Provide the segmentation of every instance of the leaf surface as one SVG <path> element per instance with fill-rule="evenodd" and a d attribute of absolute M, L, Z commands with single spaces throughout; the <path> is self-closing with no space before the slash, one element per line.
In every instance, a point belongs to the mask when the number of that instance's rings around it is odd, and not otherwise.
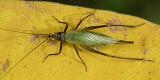
<path fill-rule="evenodd" d="M 88 18 L 80 25 L 79 29 L 89 26 L 101 25 L 109 23 L 112 24 L 137 25 L 145 23 L 144 25 L 133 28 L 117 27 L 102 28 L 93 31 L 98 32 L 114 37 L 113 38 L 129 41 L 134 41 L 134 44 L 119 44 L 110 46 L 102 47 L 98 47 L 99 51 L 105 52 L 105 53 L 123 57 L 144 58 L 150 60 L 154 60 L 155 62 L 136 61 L 130 60 L 125 60 L 106 57 L 98 54 L 92 53 L 83 49 L 78 46 L 79 53 L 88 67 L 88 72 L 85 72 L 85 68 L 76 54 L 72 44 L 66 43 L 63 45 L 63 49 L 61 54 L 57 56 L 50 56 L 43 64 L 43 60 L 47 54 L 52 54 L 58 52 L 59 48 L 59 41 L 54 41 L 52 45 L 48 41 L 35 50 L 8 73 L 3 79 L 6 80 L 159 80 L 160 70 L 160 52 L 159 45 L 160 41 L 159 37 L 160 31 L 159 26 L 146 20 L 137 17 L 104 10 L 97 10 L 94 16 Z M 56 17 L 58 20 L 69 23 L 69 27 L 68 31 L 73 30 L 78 23 L 80 19 L 81 19 L 94 11 L 94 9 L 85 8 L 77 6 L 73 6 L 56 3 L 35 1 L 36 2 L 26 1 L 0 1 L 0 27 L 6 29 L 25 32 L 40 33 L 50 33 L 59 32 L 64 30 L 65 25 L 57 22 L 52 16 Z M 0 78 L 17 62 L 25 55 L 29 52 L 41 42 L 46 38 L 36 38 L 31 35 L 17 33 L 0 30 Z"/>

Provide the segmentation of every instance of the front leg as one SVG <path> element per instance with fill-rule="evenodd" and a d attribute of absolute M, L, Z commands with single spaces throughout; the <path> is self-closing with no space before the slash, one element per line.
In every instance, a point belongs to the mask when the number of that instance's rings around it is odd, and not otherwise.
<path fill-rule="evenodd" d="M 66 32 L 68 28 L 69 24 L 66 22 L 62 22 L 58 20 L 58 19 L 53 16 L 52 17 L 56 19 L 58 23 L 61 23 L 66 25 L 65 30 L 64 28 L 64 32 Z"/>
<path fill-rule="evenodd" d="M 63 42 L 61 40 L 59 52 L 54 54 L 49 54 L 44 58 L 43 62 L 50 56 L 55 55 L 59 55 L 61 53 L 62 49 L 62 44 Z"/>

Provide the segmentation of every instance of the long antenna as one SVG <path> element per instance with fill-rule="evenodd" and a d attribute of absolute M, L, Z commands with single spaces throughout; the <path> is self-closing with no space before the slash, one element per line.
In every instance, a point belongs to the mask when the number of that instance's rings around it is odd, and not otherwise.
<path fill-rule="evenodd" d="M 49 35 L 47 34 L 42 34 L 30 33 L 23 32 L 11 30 L 5 29 L 0 27 L 1 30 L 12 32 L 19 33 L 27 34 L 38 35 Z"/>
<path fill-rule="evenodd" d="M 47 39 L 46 39 L 39 44 L 29 52 L 25 55 L 16 63 L 3 75 L 0 79 L 1 80 L 14 68 L 15 67 L 23 60 L 25 59 L 23 58 L 27 58 L 25 57 L 29 56 L 30 52 L 31 53 L 41 45 L 49 39 L 48 37 Z"/>

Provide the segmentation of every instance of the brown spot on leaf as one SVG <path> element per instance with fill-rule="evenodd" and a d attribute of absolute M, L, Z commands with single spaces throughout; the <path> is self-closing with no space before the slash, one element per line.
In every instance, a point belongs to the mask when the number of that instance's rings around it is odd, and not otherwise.
<path fill-rule="evenodd" d="M 51 40 L 50 39 L 49 44 L 55 46 L 56 45 L 56 41 L 55 40 Z"/>
<path fill-rule="evenodd" d="M 121 24 L 120 20 L 116 19 L 111 19 L 113 20 L 110 20 L 106 23 L 109 24 L 121 25 Z M 118 30 L 118 27 L 117 29 L 118 26 L 113 26 L 108 28 L 111 30 L 109 31 L 113 32 Z"/>
<path fill-rule="evenodd" d="M 9 59 L 6 59 L 5 62 L 0 62 L 0 73 L 3 72 L 7 71 L 6 70 L 9 66 Z"/>
<path fill-rule="evenodd" d="M 1 61 L 0 64 L 0 74 L 2 71 L 2 67 L 1 66 L 3 66 L 3 63 Z"/>
<path fill-rule="evenodd" d="M 96 15 L 93 15 L 93 23 L 99 22 L 102 21 L 94 16 Z"/>
<path fill-rule="evenodd" d="M 106 24 L 107 24 L 110 25 L 108 24 L 113 25 L 122 25 L 121 21 L 118 19 L 111 19 L 113 20 L 109 20 Z M 124 39 L 126 39 L 127 35 L 125 32 L 126 32 L 126 28 L 122 26 L 120 26 L 119 30 L 120 28 L 120 30 L 123 34 Z M 109 26 L 109 30 L 112 32 L 117 31 L 119 26 Z"/>
<path fill-rule="evenodd" d="M 148 78 L 148 80 L 152 80 L 152 78 Z"/>
<path fill-rule="evenodd" d="M 69 64 L 72 64 L 72 61 L 70 61 Z"/>
<path fill-rule="evenodd" d="M 24 68 L 28 67 L 26 66 L 28 65 L 24 65 Z"/>
<path fill-rule="evenodd" d="M 125 72 L 120 72 L 120 74 L 123 74 Z"/>
<path fill-rule="evenodd" d="M 147 49 L 143 49 L 142 54 L 146 55 Z"/>
<path fill-rule="evenodd" d="M 5 71 L 9 66 L 9 59 L 6 59 L 5 63 L 3 65 L 3 72 L 5 72 Z"/>
<path fill-rule="evenodd" d="M 147 51 L 146 46 L 146 39 L 145 37 L 142 41 L 142 54 L 146 55 Z"/>
<path fill-rule="evenodd" d="M 30 42 L 37 42 L 35 43 L 40 42 L 40 37 L 36 35 L 32 35 L 34 36 L 30 39 Z"/>
<path fill-rule="evenodd" d="M 151 75 L 151 72 L 149 72 L 147 73 Z"/>

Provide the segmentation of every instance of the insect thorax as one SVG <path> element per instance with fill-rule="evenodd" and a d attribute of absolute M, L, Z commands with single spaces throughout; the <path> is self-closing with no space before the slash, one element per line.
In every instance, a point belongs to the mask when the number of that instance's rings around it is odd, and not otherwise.
<path fill-rule="evenodd" d="M 62 41 L 64 41 L 66 37 L 65 38 L 66 33 L 62 32 L 56 32 L 58 33 L 50 34 L 48 35 L 49 39 L 54 39 Z"/>

